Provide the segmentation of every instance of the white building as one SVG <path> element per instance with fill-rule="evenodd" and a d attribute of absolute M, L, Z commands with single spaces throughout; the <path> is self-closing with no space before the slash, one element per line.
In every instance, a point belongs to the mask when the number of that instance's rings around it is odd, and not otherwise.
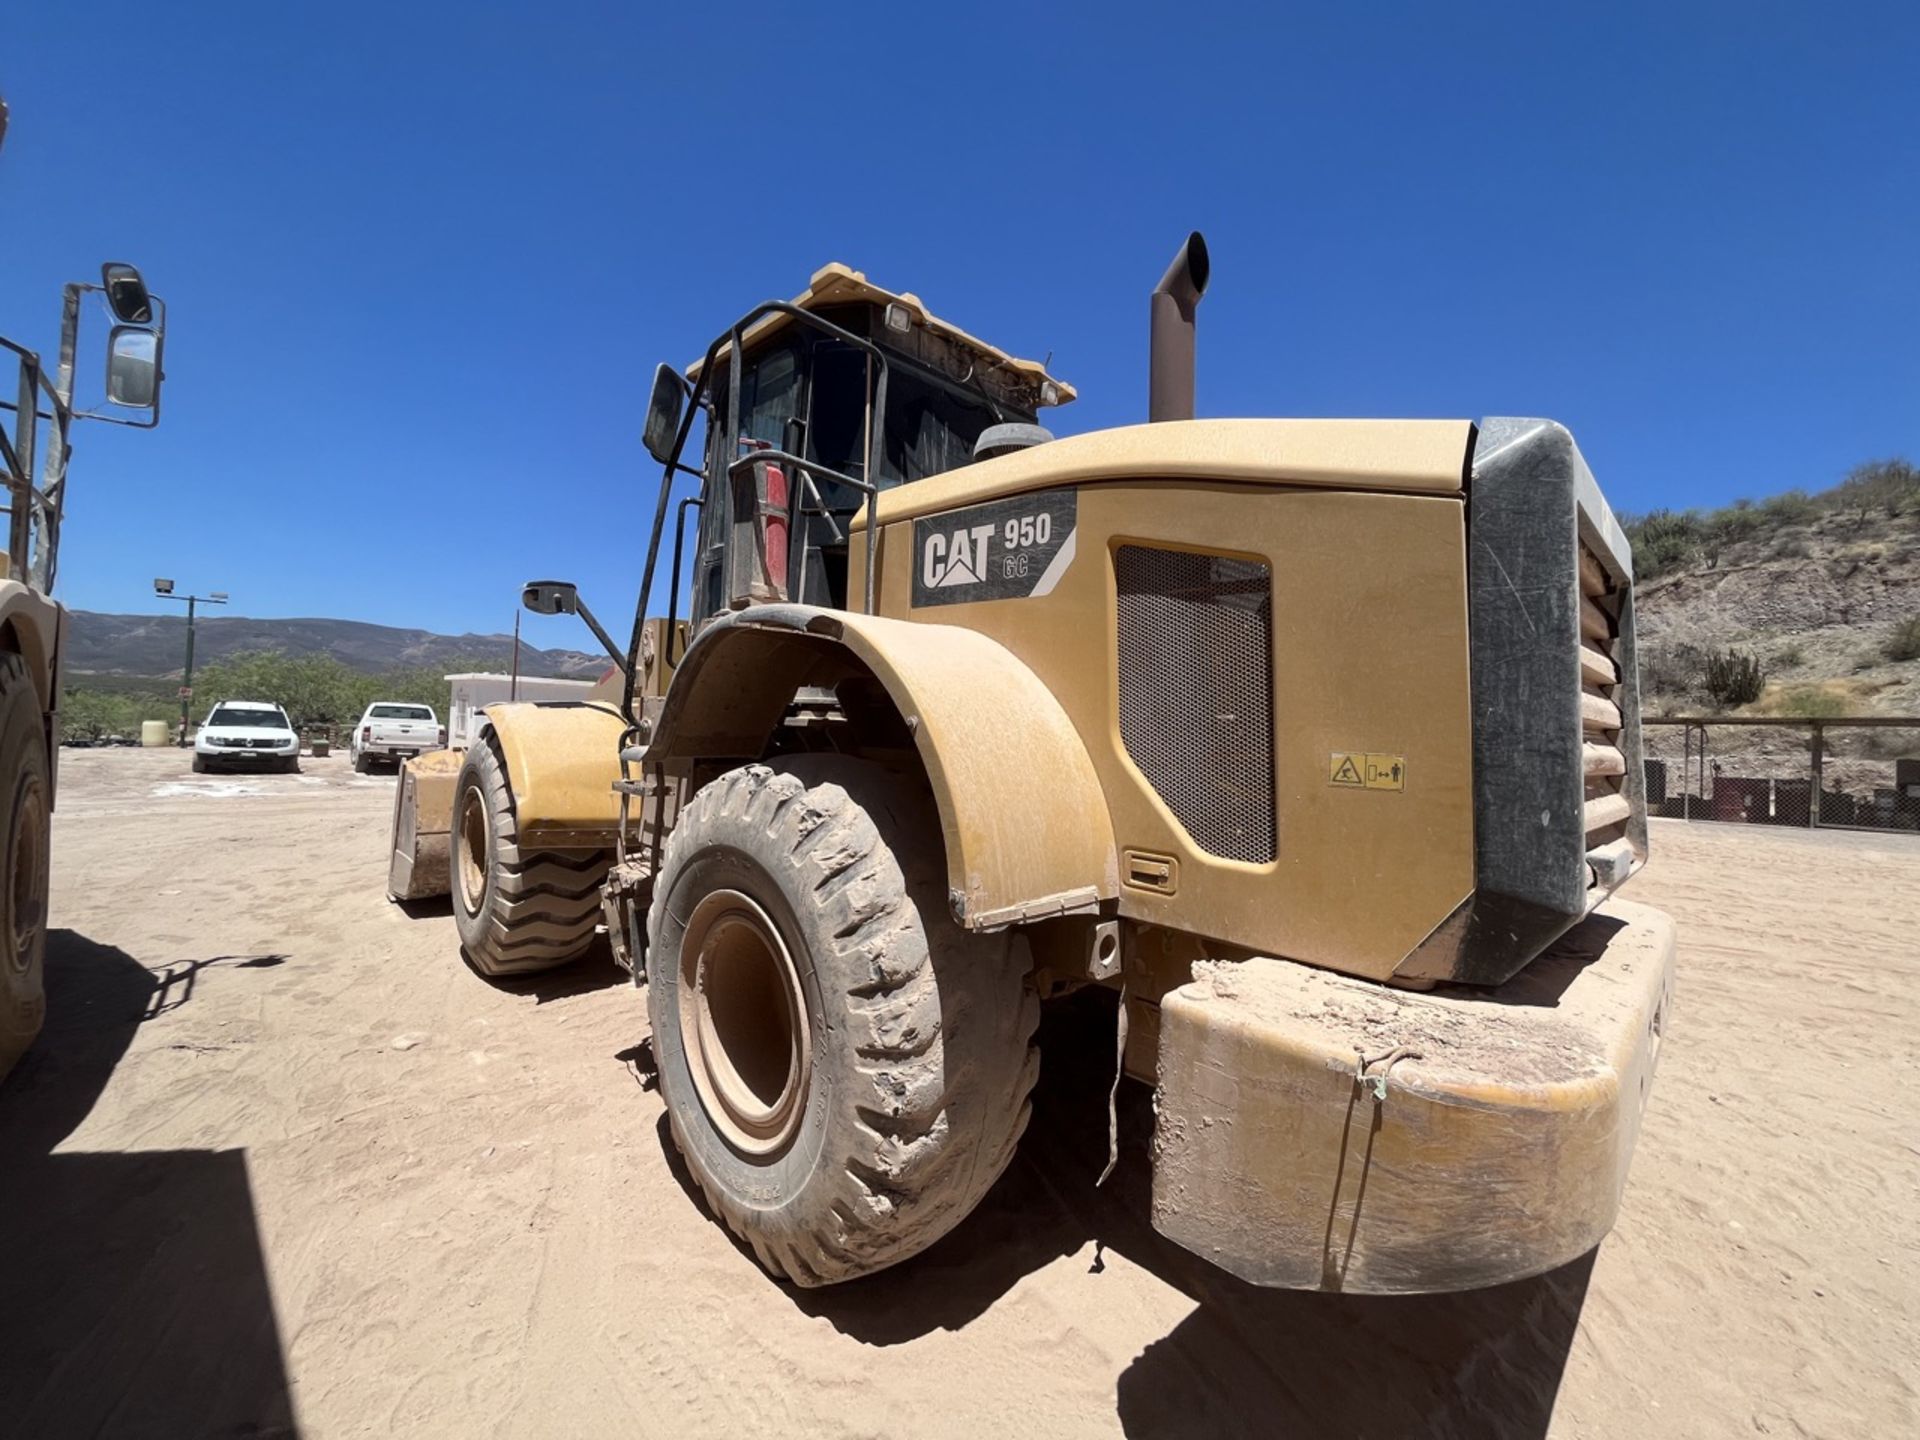
<path fill-rule="evenodd" d="M 445 676 L 452 686 L 448 716 L 448 748 L 462 749 L 470 746 L 475 738 L 479 712 L 489 705 L 514 699 L 522 701 L 584 701 L 594 687 L 594 681 L 520 676 L 516 684 L 510 675 L 500 673 L 472 672 Z"/>

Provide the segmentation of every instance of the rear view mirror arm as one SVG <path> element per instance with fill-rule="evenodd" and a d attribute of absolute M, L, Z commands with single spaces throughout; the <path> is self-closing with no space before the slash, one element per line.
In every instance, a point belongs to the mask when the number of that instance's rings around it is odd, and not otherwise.
<path fill-rule="evenodd" d="M 575 607 L 578 614 L 617 666 L 624 671 L 629 667 L 627 658 L 598 621 L 584 601 L 576 598 Z"/>

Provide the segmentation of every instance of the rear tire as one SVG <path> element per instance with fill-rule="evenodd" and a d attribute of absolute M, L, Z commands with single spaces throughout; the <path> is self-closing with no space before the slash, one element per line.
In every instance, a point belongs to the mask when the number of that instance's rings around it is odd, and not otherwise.
<path fill-rule="evenodd" d="M 949 913 L 939 824 L 923 782 L 840 757 L 808 756 L 733 770 L 700 790 L 681 813 L 669 838 L 649 914 L 649 1009 L 656 1062 L 674 1139 L 713 1211 L 773 1275 L 812 1288 L 883 1270 L 926 1249 L 969 1214 L 1004 1170 L 1026 1125 L 1039 1056 L 1032 1043 L 1039 1012 L 1025 941 L 1007 932 L 980 936 L 960 930 Z"/>
<path fill-rule="evenodd" d="M 550 969 L 578 958 L 591 944 L 601 913 L 599 892 L 612 858 L 608 852 L 521 851 L 518 842 L 517 818 L 504 762 L 491 735 L 468 750 L 455 786 L 449 856 L 453 912 L 467 962 L 482 975 L 495 978 Z"/>
<path fill-rule="evenodd" d="M 47 912 L 50 840 L 51 774 L 40 700 L 22 655 L 0 652 L 0 1078 L 5 1076 L 42 1027 L 45 1008 L 43 976 Z"/>
<path fill-rule="evenodd" d="M 353 768 L 356 773 L 363 775 L 369 773 L 370 767 L 367 755 L 363 752 L 356 751 L 353 755 L 352 760 Z"/>

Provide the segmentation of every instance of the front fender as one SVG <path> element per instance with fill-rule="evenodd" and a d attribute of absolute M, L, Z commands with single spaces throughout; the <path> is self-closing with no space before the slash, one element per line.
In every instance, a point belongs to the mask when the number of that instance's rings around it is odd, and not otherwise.
<path fill-rule="evenodd" d="M 1111 822 L 1096 772 L 1064 709 L 1035 675 L 1005 647 L 974 630 L 795 605 L 755 606 L 713 621 L 697 638 L 677 668 L 648 748 L 650 762 L 758 759 L 795 692 L 815 673 L 849 656 L 883 685 L 912 734 L 940 813 L 953 912 L 962 925 L 977 930 L 1092 909 L 1117 895 L 1117 862 Z"/>
<path fill-rule="evenodd" d="M 620 807 L 612 784 L 620 777 L 619 744 L 624 726 L 617 706 L 588 702 L 505 702 L 486 707 L 483 714 L 505 760 L 522 845 L 537 848 L 598 847 L 612 845 Z"/>

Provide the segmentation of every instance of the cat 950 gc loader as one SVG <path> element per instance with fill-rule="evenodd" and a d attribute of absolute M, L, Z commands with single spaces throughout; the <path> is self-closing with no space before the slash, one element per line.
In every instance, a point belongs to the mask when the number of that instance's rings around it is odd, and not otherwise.
<path fill-rule="evenodd" d="M 1007 1164 L 1027 1119 L 1040 1000 L 1090 983 L 1119 989 L 1125 1071 L 1157 1088 L 1152 1220 L 1164 1234 L 1249 1281 L 1276 1286 L 1391 1292 L 1478 1287 L 1546 1270 L 1594 1247 L 1613 1221 L 1668 1008 L 1675 944 L 1665 916 L 1608 897 L 1646 858 L 1629 547 L 1568 431 L 1550 421 L 1193 420 L 1193 320 L 1209 261 L 1195 234 L 1153 294 L 1150 423 L 1053 440 L 1035 418 L 1074 390 L 839 265 L 820 270 L 803 296 L 746 313 L 685 374 L 659 368 L 644 437 L 664 467 L 630 640 L 616 646 L 568 583 L 529 583 L 527 606 L 585 617 L 619 667 L 600 699 L 572 706 L 495 705 L 479 744 L 409 763 L 397 804 L 390 891 L 402 898 L 448 887 L 468 961 L 487 975 L 544 967 L 581 954 L 604 922 L 615 956 L 646 988 L 653 1049 L 674 1138 L 714 1209 L 772 1272 L 805 1286 L 840 1282 L 912 1256 L 964 1218 Z M 669 615 L 645 616 L 657 567 L 670 556 Z M 677 475 L 697 483 L 673 510 Z"/>

